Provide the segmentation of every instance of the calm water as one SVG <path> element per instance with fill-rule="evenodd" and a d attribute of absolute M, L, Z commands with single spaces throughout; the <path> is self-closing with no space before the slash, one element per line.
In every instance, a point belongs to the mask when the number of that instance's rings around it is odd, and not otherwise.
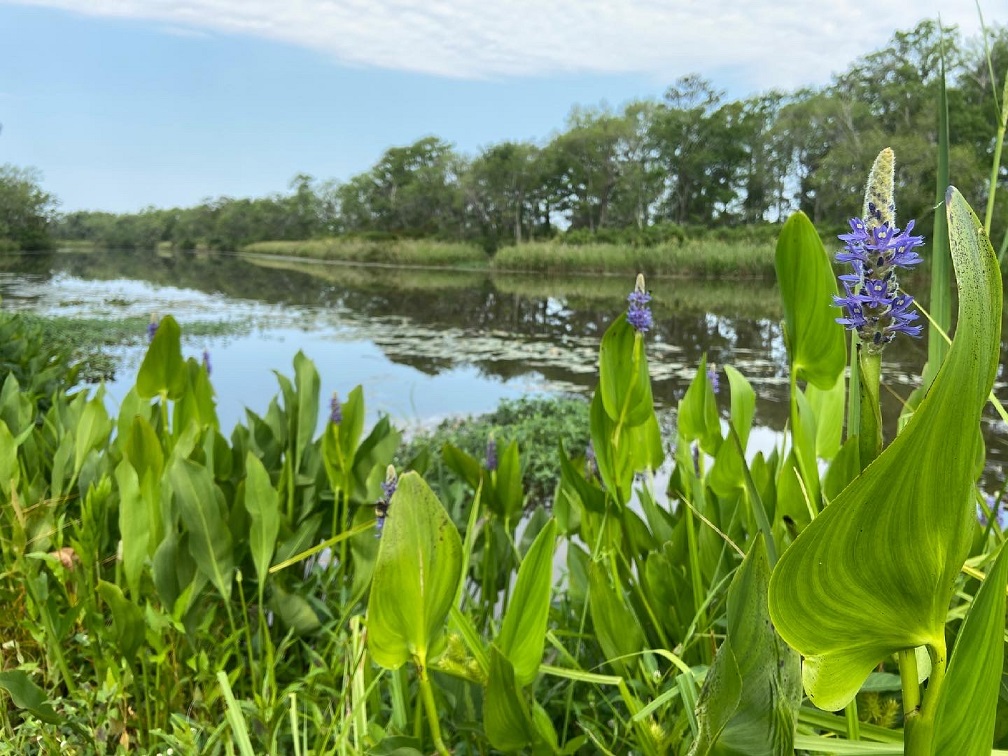
<path fill-rule="evenodd" d="M 273 370 L 291 375 L 293 354 L 302 349 L 320 369 L 324 397 L 363 384 L 370 416 L 386 413 L 402 426 L 428 423 L 449 416 L 491 410 L 501 398 L 533 393 L 572 393 L 588 396 L 595 386 L 598 342 L 606 327 L 625 307 L 632 280 L 596 276 L 562 279 L 310 263 L 218 255 L 164 255 L 130 252 L 60 253 L 4 258 L 0 274 L 2 307 L 56 315 L 112 317 L 172 313 L 182 325 L 199 320 L 240 323 L 237 335 L 184 340 L 184 352 L 196 356 L 209 349 L 222 424 L 228 428 L 242 418 L 245 406 L 262 414 L 278 388 Z M 671 409 L 685 390 L 703 353 L 717 365 L 731 364 L 746 374 L 758 394 L 756 443 L 771 446 L 787 418 L 786 358 L 779 322 L 781 316 L 776 289 L 766 282 L 724 283 L 650 280 L 656 326 L 647 340 L 657 403 Z M 884 414 L 894 421 L 902 397 L 914 387 L 926 356 L 925 343 L 904 339 L 887 350 L 884 381 L 896 393 L 885 397 Z M 142 339 L 120 350 L 122 368 L 108 388 L 113 401 L 130 387 L 143 353 Z M 1004 429 L 992 419 L 986 430 L 991 460 L 1002 465 L 1008 458 Z"/>

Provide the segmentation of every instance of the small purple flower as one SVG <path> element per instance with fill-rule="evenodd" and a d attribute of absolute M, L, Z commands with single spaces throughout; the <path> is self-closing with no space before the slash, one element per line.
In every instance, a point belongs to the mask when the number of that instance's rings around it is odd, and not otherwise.
<path fill-rule="evenodd" d="M 202 362 L 205 369 L 208 377 L 212 374 L 212 368 L 210 355 L 209 350 L 205 348 L 202 355 Z"/>
<path fill-rule="evenodd" d="M 333 392 L 330 407 L 330 423 L 334 425 L 339 425 L 342 421 L 342 407 L 336 392 Z"/>
<path fill-rule="evenodd" d="M 638 274 L 634 291 L 628 295 L 628 302 L 627 321 L 640 333 L 645 334 L 653 325 L 653 316 L 648 304 L 651 300 L 651 296 L 646 292 L 643 274 Z"/>
<path fill-rule="evenodd" d="M 381 484 L 382 492 L 381 496 L 375 504 L 376 526 L 376 538 L 380 538 L 382 534 L 384 525 L 388 512 L 390 501 L 396 491 L 397 483 L 397 476 L 394 466 L 390 464 L 387 468 L 385 481 Z"/>
<path fill-rule="evenodd" d="M 155 314 L 151 314 L 149 323 L 148 323 L 147 328 L 148 342 L 152 341 L 159 327 L 159 317 Z"/>
<path fill-rule="evenodd" d="M 485 464 L 487 471 L 496 471 L 498 463 L 497 456 L 497 448 L 496 443 L 492 435 L 488 438 L 486 450 Z"/>
<path fill-rule="evenodd" d="M 719 393 L 719 375 L 716 367 L 713 363 L 709 363 L 706 370 L 707 377 L 711 384 L 715 394 Z"/>
<path fill-rule="evenodd" d="M 844 315 L 835 320 L 850 330 L 857 332 L 862 343 L 871 351 L 877 353 L 901 332 L 913 337 L 919 337 L 923 327 L 916 323 L 920 315 L 912 308 L 913 298 L 901 291 L 896 274 L 896 268 L 908 268 L 923 262 L 916 249 L 924 244 L 923 237 L 911 235 L 915 223 L 911 220 L 903 231 L 887 222 L 870 225 L 861 219 L 855 218 L 849 221 L 851 232 L 838 236 L 845 244 L 844 250 L 836 256 L 836 261 L 850 264 L 854 272 L 838 277 L 844 289 L 844 296 L 834 296 L 834 304 L 844 309 Z"/>

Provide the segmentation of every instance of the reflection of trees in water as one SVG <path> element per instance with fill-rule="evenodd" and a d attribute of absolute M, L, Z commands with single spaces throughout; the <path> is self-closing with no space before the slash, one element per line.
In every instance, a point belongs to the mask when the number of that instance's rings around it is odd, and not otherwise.
<path fill-rule="evenodd" d="M 597 342 L 611 321 L 626 308 L 625 287 L 620 280 L 553 282 L 530 276 L 527 287 L 518 276 L 501 277 L 499 286 L 491 276 L 477 273 L 408 271 L 380 268 L 301 265 L 299 269 L 276 267 L 233 256 L 128 252 L 91 252 L 3 256 L 0 271 L 45 278 L 59 271 L 86 279 L 130 279 L 275 304 L 340 309 L 392 359 L 431 375 L 470 363 L 483 373 L 504 380 L 536 373 L 555 384 L 568 385 L 586 394 L 596 385 Z M 716 365 L 734 364 L 753 383 L 759 397 L 758 421 L 781 430 L 787 421 L 787 366 L 779 323 L 780 313 L 769 300 L 777 296 L 768 283 L 750 282 L 724 286 L 683 281 L 658 283 L 666 288 L 654 300 L 655 327 L 648 336 L 657 403 L 671 408 L 685 390 L 703 353 Z M 909 395 L 926 359 L 926 340 L 900 339 L 887 349 L 884 362 L 889 385 L 900 398 Z M 1008 443 L 998 431 L 1000 424 L 989 424 L 985 433 L 992 458 L 1008 463 Z M 883 390 L 883 409 L 889 438 L 893 437 L 901 399 Z M 1002 364 L 1008 357 L 1008 348 L 1002 343 Z"/>

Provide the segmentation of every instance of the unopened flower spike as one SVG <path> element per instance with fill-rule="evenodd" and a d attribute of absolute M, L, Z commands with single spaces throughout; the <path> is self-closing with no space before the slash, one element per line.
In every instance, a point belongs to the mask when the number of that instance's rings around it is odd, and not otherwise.
<path fill-rule="evenodd" d="M 646 292 L 644 274 L 638 274 L 634 290 L 628 297 L 627 321 L 640 333 L 644 334 L 652 327 L 653 323 L 652 313 L 648 304 L 651 300 L 651 296 Z"/>
<path fill-rule="evenodd" d="M 375 505 L 376 525 L 376 537 L 380 538 L 383 531 L 384 524 L 387 516 L 390 501 L 395 492 L 397 485 L 397 475 L 394 466 L 390 464 L 387 468 L 385 481 L 381 484 L 382 494 Z"/>
<path fill-rule="evenodd" d="M 835 319 L 849 330 L 856 331 L 861 342 L 869 353 L 877 354 L 901 332 L 914 337 L 920 337 L 922 326 L 916 323 L 920 315 L 913 307 L 913 298 L 901 290 L 896 273 L 896 268 L 909 268 L 923 261 L 916 249 L 924 244 L 924 237 L 911 235 L 915 221 L 909 221 L 903 231 L 895 224 L 894 177 L 894 156 L 891 148 L 886 148 L 877 157 L 870 173 L 866 190 L 862 217 L 849 220 L 850 232 L 839 236 L 846 246 L 836 257 L 837 261 L 851 264 L 852 272 L 838 277 L 844 290 L 844 296 L 834 296 L 834 305 L 844 308 L 843 316 Z"/>

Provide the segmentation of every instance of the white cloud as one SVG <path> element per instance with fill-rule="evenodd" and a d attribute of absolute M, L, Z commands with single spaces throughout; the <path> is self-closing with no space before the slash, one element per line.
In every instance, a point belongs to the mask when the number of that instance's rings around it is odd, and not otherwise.
<path fill-rule="evenodd" d="M 149 20 L 195 31 L 213 31 L 267 38 L 321 51 L 344 63 L 463 78 L 558 74 L 563 72 L 642 73 L 667 78 L 694 71 L 705 72 L 731 70 L 754 90 L 824 82 L 857 56 L 882 46 L 896 29 L 910 28 L 924 17 L 938 17 L 971 33 L 979 27 L 974 0 L 889 0 L 882 2 L 783 0 L 403 0 L 69 0 L 13 0 L 20 3 L 53 7 L 90 15 Z"/>

